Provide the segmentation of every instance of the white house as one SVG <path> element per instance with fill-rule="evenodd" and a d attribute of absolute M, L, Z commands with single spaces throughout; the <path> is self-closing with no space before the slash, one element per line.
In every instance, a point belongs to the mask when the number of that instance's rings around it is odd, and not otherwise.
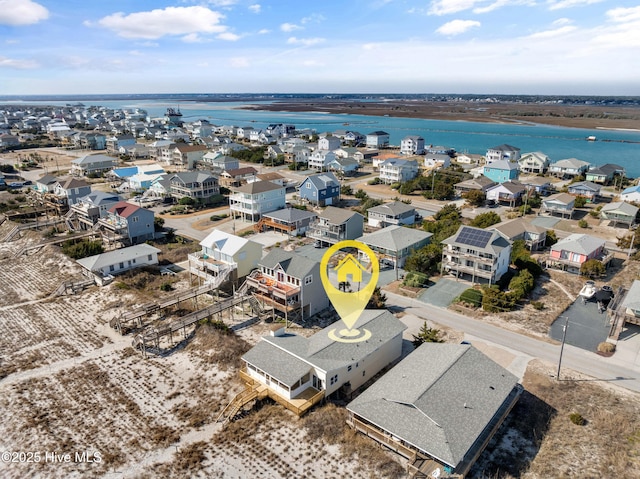
<path fill-rule="evenodd" d="M 416 135 L 408 135 L 401 140 L 400 153 L 406 155 L 419 155 L 424 153 L 424 149 L 425 143 L 424 139 L 420 136 Z"/>
<path fill-rule="evenodd" d="M 112 276 L 140 267 L 158 264 L 158 254 L 162 251 L 145 243 L 140 244 L 107 252 L 77 260 L 77 262 L 83 269 L 84 274 L 95 279 L 96 284 L 102 285 L 106 284 L 110 281 Z"/>
<path fill-rule="evenodd" d="M 457 276 L 464 275 L 471 275 L 471 281 L 475 283 L 478 278 L 486 279 L 490 284 L 496 283 L 507 271 L 510 263 L 511 243 L 497 232 L 469 226 L 460 226 L 457 232 L 452 236 L 442 241 L 444 246 L 442 256 L 442 272 L 447 271 Z"/>
<path fill-rule="evenodd" d="M 586 172 L 590 165 L 588 162 L 576 159 L 577 158 L 571 158 L 567 159 L 563 159 L 549 165 L 549 173 L 559 177 L 573 177 L 578 176 Z"/>
<path fill-rule="evenodd" d="M 327 170 L 329 166 L 336 158 L 335 153 L 331 151 L 318 149 L 309 155 L 308 164 L 309 168 L 313 168 L 317 170 Z"/>
<path fill-rule="evenodd" d="M 545 154 L 541 152 L 529 152 L 522 155 L 519 161 L 518 160 L 520 172 L 539 174 L 544 173 L 548 169 L 550 162 L 549 157 Z"/>
<path fill-rule="evenodd" d="M 256 267 L 262 256 L 263 245 L 255 242 L 215 229 L 206 237 L 200 243 L 202 250 L 188 255 L 190 273 L 209 282 L 219 285 L 227 279 L 233 281 L 246 276 Z"/>
<path fill-rule="evenodd" d="M 366 135 L 366 147 L 371 148 L 384 148 L 389 146 L 390 137 L 389 134 L 383 131 L 375 131 Z"/>
<path fill-rule="evenodd" d="M 341 144 L 340 138 L 336 136 L 330 135 L 322 136 L 318 139 L 318 149 L 321 150 L 332 151 L 340 148 Z"/>
<path fill-rule="evenodd" d="M 234 188 L 232 188 L 232 193 L 229 197 L 230 207 L 231 212 L 234 217 L 238 216 L 253 221 L 257 221 L 263 213 L 275 211 L 284 208 L 286 203 L 285 190 L 283 186 L 275 184 L 269 181 L 258 181 Z"/>
<path fill-rule="evenodd" d="M 345 324 L 335 323 L 308 338 L 287 332 L 282 328 L 265 337 L 242 357 L 246 367 L 242 378 L 255 387 L 266 386 L 270 396 L 274 396 L 277 401 L 286 405 L 298 398 L 328 397 L 340 390 L 349 395 L 371 379 L 386 366 L 392 364 L 400 358 L 402 351 L 402 334 L 406 326 L 386 310 L 365 310 L 353 327 L 361 331 L 367 330 L 372 335 L 369 340 L 349 343 L 336 341 L 329 336 L 333 330 L 342 328 Z"/>
<path fill-rule="evenodd" d="M 415 178 L 419 172 L 418 162 L 414 160 L 407 160 L 392 158 L 386 160 L 379 165 L 380 170 L 380 174 L 379 176 L 381 181 L 386 184 L 401 183 Z"/>
<path fill-rule="evenodd" d="M 489 164 L 495 161 L 504 160 L 511 162 L 518 162 L 520 158 L 520 149 L 516 147 L 507 144 L 503 144 L 498 146 L 488 149 L 486 155 L 486 163 Z"/>

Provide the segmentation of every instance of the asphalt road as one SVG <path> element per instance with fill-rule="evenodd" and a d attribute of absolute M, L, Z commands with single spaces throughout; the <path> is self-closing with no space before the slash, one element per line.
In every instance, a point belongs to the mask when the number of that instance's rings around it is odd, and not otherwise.
<path fill-rule="evenodd" d="M 557 365 L 560 355 L 560 345 L 550 343 L 526 336 L 466 317 L 454 312 L 434 306 L 425 304 L 416 299 L 406 297 L 385 291 L 388 298 L 388 303 L 404 308 L 407 312 L 424 319 L 427 319 L 441 325 L 465 332 L 482 340 L 491 342 L 506 348 L 523 353 L 533 358 L 537 358 Z M 565 345 L 562 360 L 561 380 L 564 375 L 563 369 L 568 368 L 592 377 L 596 380 L 609 381 L 635 392 L 640 392 L 640 372 L 617 361 L 615 355 L 609 358 L 605 358 L 579 348 L 569 345 Z"/>

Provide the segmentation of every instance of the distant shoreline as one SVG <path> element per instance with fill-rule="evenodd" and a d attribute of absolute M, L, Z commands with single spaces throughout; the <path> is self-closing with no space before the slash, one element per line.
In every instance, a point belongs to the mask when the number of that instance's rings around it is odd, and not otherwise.
<path fill-rule="evenodd" d="M 586 129 L 604 129 L 624 131 L 639 131 L 637 127 L 640 122 L 640 107 L 632 106 L 623 106 L 617 107 L 593 105 L 531 104 L 509 102 L 497 103 L 486 103 L 422 101 L 370 101 L 366 102 L 356 101 L 328 100 L 312 101 L 303 99 L 294 101 L 276 101 L 266 104 L 250 104 L 241 109 L 281 112 L 308 112 L 403 118 L 475 122 L 483 123 L 547 125 L 563 127 Z"/>

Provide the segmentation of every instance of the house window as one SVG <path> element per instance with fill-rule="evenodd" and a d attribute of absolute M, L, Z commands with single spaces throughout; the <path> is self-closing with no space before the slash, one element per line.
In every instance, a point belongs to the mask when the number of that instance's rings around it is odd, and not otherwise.
<path fill-rule="evenodd" d="M 306 187 L 308 188 L 306 189 L 311 189 L 311 184 L 309 183 L 307 183 Z"/>
<path fill-rule="evenodd" d="M 308 275 L 310 276 L 305 277 L 305 285 L 308 285 L 312 283 L 313 279 L 312 280 L 312 275 Z"/>
<path fill-rule="evenodd" d="M 366 371 L 363 371 L 362 376 L 364 377 L 366 373 Z"/>
<path fill-rule="evenodd" d="M 152 256 L 150 253 L 147 257 L 150 262 L 152 260 Z"/>
<path fill-rule="evenodd" d="M 330 385 L 333 385 L 337 383 L 338 381 L 338 376 L 337 374 L 332 377 L 331 377 L 330 381 Z"/>
<path fill-rule="evenodd" d="M 119 263 L 119 267 L 120 269 L 124 268 L 124 263 L 122 262 Z"/>
<path fill-rule="evenodd" d="M 109 267 L 109 271 L 113 272 L 115 268 L 114 265 L 110 265 Z"/>
<path fill-rule="evenodd" d="M 349 372 L 352 370 L 352 366 L 350 364 L 347 369 L 348 373 Z"/>
<path fill-rule="evenodd" d="M 132 219 L 132 223 L 133 221 L 134 223 L 139 221 L 139 217 L 133 217 Z"/>

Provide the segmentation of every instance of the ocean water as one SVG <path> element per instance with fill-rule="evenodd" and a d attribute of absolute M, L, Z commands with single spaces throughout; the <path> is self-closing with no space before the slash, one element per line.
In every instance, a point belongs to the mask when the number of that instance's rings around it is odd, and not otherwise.
<path fill-rule="evenodd" d="M 427 144 L 438 145 L 454 148 L 459 152 L 483 155 L 489 148 L 503 144 L 507 144 L 520 148 L 522 153 L 540 151 L 549 156 L 552 162 L 562 159 L 575 158 L 588 162 L 595 166 L 613 162 L 624 167 L 629 177 L 640 177 L 640 122 L 637 131 L 630 131 L 568 128 L 535 124 L 502 124 L 386 117 L 340 114 L 330 114 L 319 112 L 276 112 L 239 109 L 247 102 L 201 102 L 183 101 L 178 104 L 173 100 L 154 99 L 130 101 L 100 101 L 100 105 L 112 108 L 143 108 L 153 117 L 162 117 L 168 107 L 179 108 L 185 122 L 204 118 L 217 125 L 251 126 L 255 128 L 263 128 L 272 123 L 286 123 L 295 125 L 299 129 L 310 128 L 320 133 L 344 129 L 354 130 L 364 134 L 379 130 L 389 132 L 391 145 L 399 145 L 402 138 L 408 135 L 421 135 Z M 45 102 L 60 105 L 77 102 L 68 100 L 64 102 Z M 596 136 L 597 142 L 585 141 L 588 136 Z"/>

